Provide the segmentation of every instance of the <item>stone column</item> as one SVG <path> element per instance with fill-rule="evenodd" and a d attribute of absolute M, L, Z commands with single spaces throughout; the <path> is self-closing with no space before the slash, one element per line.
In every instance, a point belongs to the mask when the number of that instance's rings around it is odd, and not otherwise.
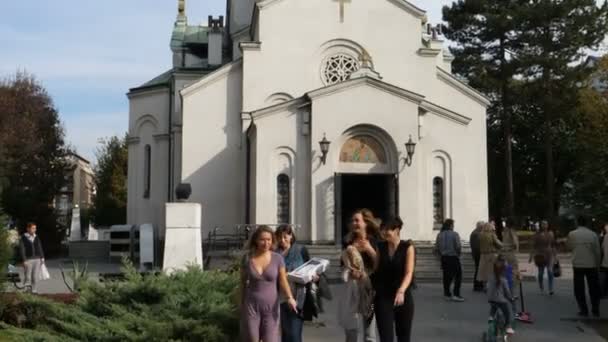
<path fill-rule="evenodd" d="M 164 272 L 171 273 L 177 270 L 184 270 L 189 265 L 196 265 L 203 269 L 202 239 L 201 234 L 201 217 L 202 213 L 201 204 L 197 203 L 165 203 L 166 217 L 166 225 L 163 268 Z"/>

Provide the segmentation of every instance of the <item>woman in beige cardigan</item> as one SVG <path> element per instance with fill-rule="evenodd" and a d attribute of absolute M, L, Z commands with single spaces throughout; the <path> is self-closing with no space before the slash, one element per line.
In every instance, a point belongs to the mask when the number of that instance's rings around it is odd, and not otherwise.
<path fill-rule="evenodd" d="M 498 252 L 502 247 L 501 243 L 498 239 L 494 230 L 494 227 L 489 223 L 485 223 L 480 236 L 480 260 L 477 280 L 484 283 L 491 279 L 493 272 L 493 266 L 497 256 Z"/>

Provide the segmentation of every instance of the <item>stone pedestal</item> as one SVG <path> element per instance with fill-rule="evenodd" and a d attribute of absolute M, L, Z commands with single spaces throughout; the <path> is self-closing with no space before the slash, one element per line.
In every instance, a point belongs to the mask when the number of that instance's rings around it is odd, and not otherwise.
<path fill-rule="evenodd" d="M 183 270 L 189 265 L 198 265 L 202 270 L 203 264 L 201 225 L 202 210 L 200 204 L 196 203 L 165 203 L 166 217 L 166 225 L 163 268 L 164 272 L 171 273 L 177 270 Z"/>
<path fill-rule="evenodd" d="M 80 208 L 76 207 L 72 209 L 72 217 L 70 229 L 69 241 L 81 241 L 82 239 L 81 227 L 80 220 Z"/>

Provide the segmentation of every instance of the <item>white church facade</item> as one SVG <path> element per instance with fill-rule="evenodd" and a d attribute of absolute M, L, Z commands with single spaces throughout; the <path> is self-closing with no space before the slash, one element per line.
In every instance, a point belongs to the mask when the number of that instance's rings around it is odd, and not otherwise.
<path fill-rule="evenodd" d="M 188 25 L 184 0 L 178 0 L 178 14 L 171 41 L 173 68 L 139 87 L 130 89 L 128 203 L 128 224 L 153 223 L 162 239 L 164 228 L 164 204 L 174 200 L 174 188 L 180 183 L 192 184 L 191 201 L 201 203 L 203 235 L 216 225 L 231 230 L 236 224 L 267 224 L 290 223 L 298 226 L 298 239 L 316 243 L 341 243 L 349 213 L 358 208 L 369 208 L 381 219 L 397 213 L 405 220 L 404 239 L 433 240 L 440 221 L 452 217 L 461 236 L 468 236 L 476 221 L 488 218 L 486 119 L 487 99 L 451 74 L 452 55 L 444 48 L 439 30 L 427 23 L 425 12 L 404 0 L 228 0 L 226 18 L 209 18 L 208 26 Z"/>

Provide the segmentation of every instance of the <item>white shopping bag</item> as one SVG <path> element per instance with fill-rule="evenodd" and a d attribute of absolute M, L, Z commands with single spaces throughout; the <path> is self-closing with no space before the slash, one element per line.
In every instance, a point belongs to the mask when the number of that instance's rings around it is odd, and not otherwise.
<path fill-rule="evenodd" d="M 39 280 L 47 280 L 51 278 L 50 275 L 50 274 L 46 266 L 47 265 L 43 263 L 41 266 L 40 271 Z"/>

